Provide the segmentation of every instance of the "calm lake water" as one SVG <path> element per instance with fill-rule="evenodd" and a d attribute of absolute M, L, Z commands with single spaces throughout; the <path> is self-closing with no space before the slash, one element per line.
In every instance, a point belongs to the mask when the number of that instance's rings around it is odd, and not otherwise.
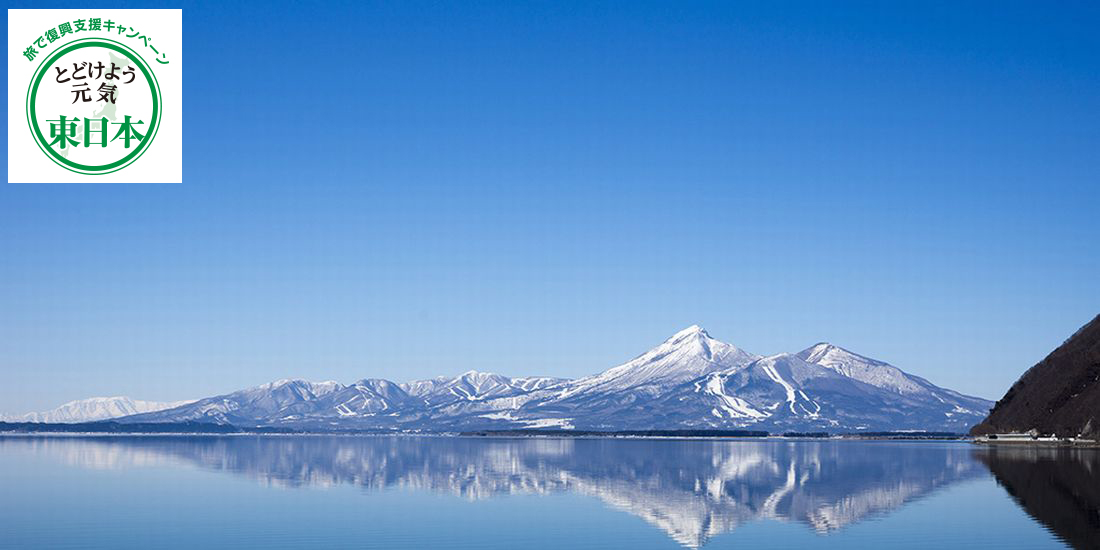
<path fill-rule="evenodd" d="M 902 442 L 868 441 L 525 439 L 418 437 L 127 436 L 123 437 L 0 437 L 0 546 L 7 548 L 517 548 L 930 548 L 977 547 L 1026 548 L 1100 548 L 1100 453 L 1094 450 L 984 448 L 961 442 Z"/>

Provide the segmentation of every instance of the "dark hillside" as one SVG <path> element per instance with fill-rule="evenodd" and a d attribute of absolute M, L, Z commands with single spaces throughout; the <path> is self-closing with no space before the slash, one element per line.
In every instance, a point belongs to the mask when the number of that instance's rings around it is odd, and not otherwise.
<path fill-rule="evenodd" d="M 1064 437 L 1082 436 L 1091 439 L 1100 439 L 1100 316 L 1097 316 L 1040 362 L 1028 370 L 995 405 L 986 419 L 971 430 L 972 435 L 1012 432 L 1026 432 L 1034 428 L 1043 434 L 1053 434 Z"/>

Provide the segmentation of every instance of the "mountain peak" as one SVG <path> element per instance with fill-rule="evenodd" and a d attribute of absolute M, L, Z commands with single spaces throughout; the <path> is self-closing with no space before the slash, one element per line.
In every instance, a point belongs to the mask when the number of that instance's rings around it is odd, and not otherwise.
<path fill-rule="evenodd" d="M 830 350 L 837 350 L 846 352 L 851 353 L 850 351 L 842 347 L 826 341 L 822 341 L 815 344 L 809 348 L 807 348 L 807 351 L 812 350 L 819 350 L 823 351 Z"/>
<path fill-rule="evenodd" d="M 661 385 L 671 385 L 678 384 L 711 372 L 728 370 L 742 367 L 759 357 L 729 344 L 713 339 L 700 325 L 691 325 L 675 334 L 656 347 L 629 361 L 598 374 L 579 379 L 558 395 L 560 399 L 603 391 L 616 392 L 627 391 L 645 387 L 652 391 Z"/>
<path fill-rule="evenodd" d="M 700 355 L 709 360 L 713 352 L 712 347 L 724 347 L 729 345 L 713 339 L 705 329 L 698 325 L 692 325 L 674 334 L 660 345 L 649 352 L 649 354 L 664 355 L 671 353 L 679 355 L 683 354 Z"/>
<path fill-rule="evenodd" d="M 293 392 L 305 392 L 317 397 L 319 397 L 342 389 L 346 386 L 338 382 L 330 380 L 319 382 L 313 382 L 299 378 L 284 378 L 258 386 L 248 391 L 268 392 L 287 388 Z"/>
<path fill-rule="evenodd" d="M 681 330 L 670 337 L 666 342 L 671 342 L 679 340 L 683 340 L 695 337 L 711 338 L 708 332 L 702 327 L 694 324 L 682 330 Z"/>
<path fill-rule="evenodd" d="M 261 387 L 270 388 L 277 388 L 289 384 L 301 384 L 307 382 L 303 379 L 299 378 L 283 378 L 261 385 Z"/>
<path fill-rule="evenodd" d="M 904 394 L 926 393 L 930 391 L 927 381 L 910 375 L 898 368 L 886 362 L 864 356 L 826 342 L 821 342 L 796 354 L 804 361 L 830 369 L 842 375 L 880 388 L 884 388 Z"/>
<path fill-rule="evenodd" d="M 827 342 L 820 342 L 796 354 L 800 358 L 810 363 L 818 363 L 842 361 L 857 361 L 871 365 L 886 365 L 886 363 L 881 361 L 864 356 L 837 345 Z"/>
<path fill-rule="evenodd" d="M 372 387 L 381 386 L 397 386 L 397 384 L 386 379 L 378 378 L 363 378 L 353 383 L 352 386 Z"/>
<path fill-rule="evenodd" d="M 456 377 L 453 381 L 479 381 L 477 382 L 488 380 L 504 380 L 508 377 L 495 373 L 478 371 L 473 369 L 465 372 Z"/>

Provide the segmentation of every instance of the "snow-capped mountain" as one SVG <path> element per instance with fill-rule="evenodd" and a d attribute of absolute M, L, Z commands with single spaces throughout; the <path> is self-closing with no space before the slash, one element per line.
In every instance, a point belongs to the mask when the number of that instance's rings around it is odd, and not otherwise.
<path fill-rule="evenodd" d="M 906 374 L 899 369 L 887 363 L 862 356 L 828 343 L 820 343 L 798 353 L 797 356 L 805 361 L 825 367 L 847 377 L 881 388 L 892 390 L 902 394 L 926 393 L 932 386 L 926 380 Z"/>
<path fill-rule="evenodd" d="M 137 400 L 121 397 L 97 397 L 69 402 L 49 411 L 27 413 L 20 415 L 0 415 L 0 421 L 17 422 L 74 423 L 104 420 L 173 408 L 189 403 L 189 401 L 165 402 L 158 402 Z"/>
<path fill-rule="evenodd" d="M 661 408 L 669 411 L 678 403 L 687 406 L 677 414 L 690 416 L 679 420 L 684 425 L 713 428 L 734 425 L 747 428 L 756 426 L 773 431 L 858 431 L 928 430 L 962 432 L 989 405 L 988 401 L 968 397 L 932 386 L 923 393 L 899 394 L 889 387 L 882 388 L 817 364 L 805 361 L 798 355 L 780 354 L 759 359 L 744 368 L 714 373 L 670 392 Z"/>
<path fill-rule="evenodd" d="M 561 399 L 588 395 L 636 392 L 658 396 L 664 388 L 694 379 L 711 372 L 732 369 L 746 365 L 759 357 L 729 344 L 714 339 L 701 327 L 694 325 L 677 333 L 658 346 L 630 361 L 599 374 L 579 379 L 571 383 L 560 395 Z"/>
<path fill-rule="evenodd" d="M 282 379 L 273 382 L 223 395 L 205 398 L 175 408 L 126 417 L 128 421 L 153 422 L 208 421 L 240 425 L 274 424 L 300 418 L 304 415 L 322 410 L 339 416 L 339 411 L 331 405 L 331 397 L 345 390 L 346 386 L 334 381 L 312 382 L 299 379 Z"/>
<path fill-rule="evenodd" d="M 548 427 L 606 430 L 639 429 L 747 429 L 773 431 L 870 431 L 919 430 L 964 432 L 984 416 L 992 402 L 944 389 L 882 361 L 871 359 L 829 344 L 817 344 L 799 353 L 761 357 L 713 338 L 702 328 L 693 325 L 626 363 L 594 375 L 572 380 L 544 377 L 512 378 L 498 374 L 470 371 L 453 378 L 442 377 L 399 384 L 382 379 L 364 379 L 347 386 L 334 382 L 313 383 L 300 380 L 282 380 L 229 394 L 207 398 L 175 408 L 127 417 L 125 421 L 159 422 L 204 421 L 247 425 L 276 425 L 311 429 L 336 428 L 435 431 Z"/>
<path fill-rule="evenodd" d="M 399 410 L 406 410 L 417 405 L 418 401 L 415 397 L 411 396 L 399 385 L 384 379 L 363 379 L 349 386 L 341 388 L 323 396 L 322 400 L 318 401 L 317 406 L 320 410 L 327 410 L 331 408 L 343 417 L 355 416 L 363 414 L 386 414 Z"/>
<path fill-rule="evenodd" d="M 537 378 L 534 383 L 529 379 L 513 379 L 497 374 L 480 372 L 472 370 L 452 379 L 440 378 L 429 380 L 411 382 L 402 386 L 413 390 L 412 394 L 423 399 L 426 405 L 430 406 L 461 402 L 479 401 L 529 392 L 540 387 Z"/>
<path fill-rule="evenodd" d="M 865 357 L 828 343 L 820 343 L 799 353 L 799 357 L 807 361 L 833 370 L 839 374 L 881 389 L 898 393 L 905 396 L 907 401 L 921 403 L 933 410 L 941 410 L 947 418 L 958 416 L 970 423 L 970 417 L 976 414 L 984 414 L 992 405 L 992 401 L 965 395 L 955 391 L 939 387 L 921 377 L 909 374 L 888 363 Z M 951 426 L 957 426 L 959 422 L 951 422 Z"/>

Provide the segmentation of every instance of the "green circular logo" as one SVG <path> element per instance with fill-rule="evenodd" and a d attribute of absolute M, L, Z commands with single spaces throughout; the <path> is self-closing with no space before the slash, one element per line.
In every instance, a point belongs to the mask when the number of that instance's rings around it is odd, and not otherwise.
<path fill-rule="evenodd" d="M 31 132 L 39 148 L 53 161 L 64 168 L 81 174 L 96 175 L 118 171 L 136 161 L 150 146 L 159 127 L 162 101 L 159 85 L 150 67 L 138 53 L 119 42 L 101 38 L 89 38 L 68 43 L 43 61 L 34 74 L 28 88 L 26 111 Z"/>

